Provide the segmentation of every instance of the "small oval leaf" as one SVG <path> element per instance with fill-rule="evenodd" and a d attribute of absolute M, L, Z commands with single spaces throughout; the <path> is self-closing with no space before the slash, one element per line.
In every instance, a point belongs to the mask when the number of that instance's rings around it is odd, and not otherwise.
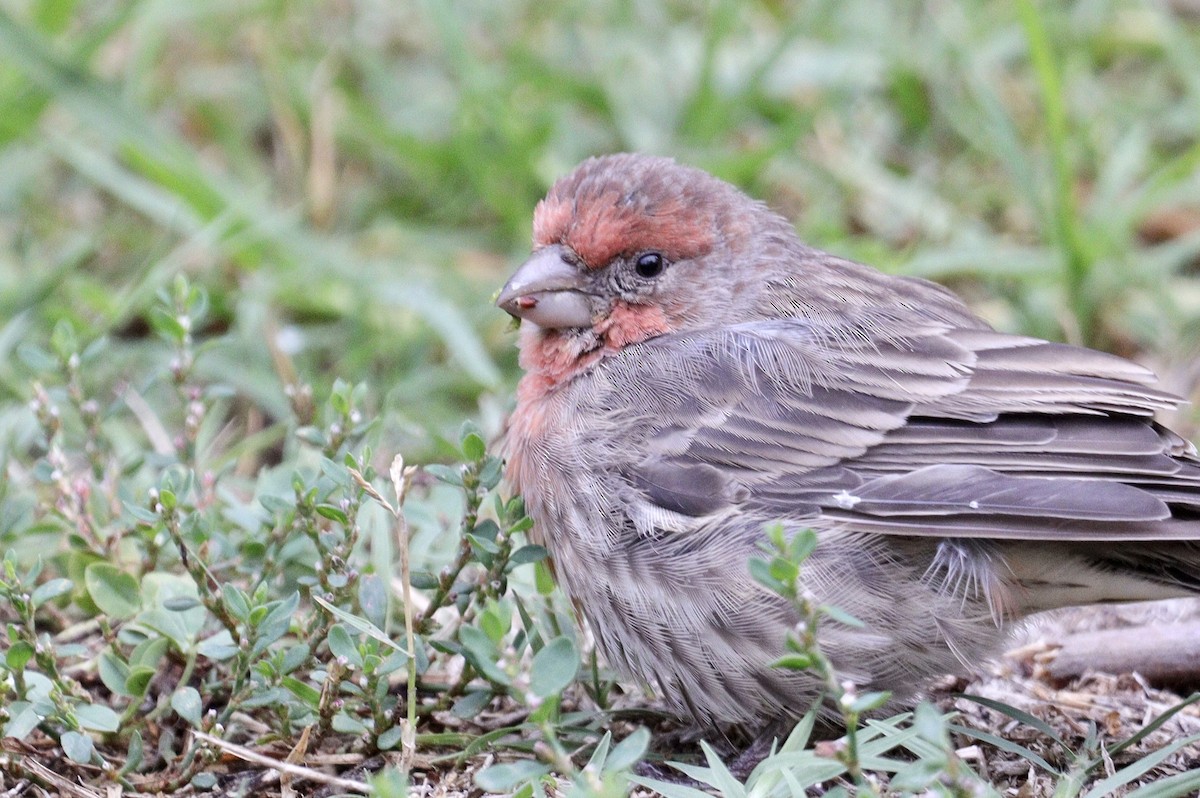
<path fill-rule="evenodd" d="M 37 587 L 31 594 L 31 602 L 36 607 L 48 601 L 70 592 L 73 588 L 74 584 L 70 579 L 62 578 L 57 578 L 49 581 Z"/>
<path fill-rule="evenodd" d="M 80 764 L 86 764 L 90 763 L 94 750 L 93 740 L 89 735 L 75 731 L 65 731 L 60 738 L 60 743 L 65 754 L 73 761 Z"/>
<path fill-rule="evenodd" d="M 477 772 L 475 776 L 476 785 L 486 791 L 496 793 L 511 793 L 513 789 L 521 784 L 537 779 L 550 772 L 550 766 L 534 760 L 519 760 L 514 762 L 493 765 Z"/>
<path fill-rule="evenodd" d="M 535 695 L 544 698 L 559 692 L 574 680 L 580 664 L 580 656 L 574 643 L 569 637 L 561 636 L 550 641 L 534 656 L 531 669 L 530 686 Z"/>
<path fill-rule="evenodd" d="M 202 700 L 198 691 L 194 687 L 186 686 L 175 691 L 171 698 L 171 706 L 178 716 L 195 727 L 200 727 L 202 716 Z"/>
<path fill-rule="evenodd" d="M 130 574 L 107 562 L 94 562 L 85 567 L 85 586 L 89 596 L 99 609 L 111 618 L 121 620 L 130 618 L 141 609 L 141 596 L 138 581 Z"/>
<path fill-rule="evenodd" d="M 113 732 L 117 730 L 120 722 L 118 714 L 106 706 L 94 704 L 84 704 L 75 706 L 75 714 L 81 726 L 86 729 L 103 732 Z"/>

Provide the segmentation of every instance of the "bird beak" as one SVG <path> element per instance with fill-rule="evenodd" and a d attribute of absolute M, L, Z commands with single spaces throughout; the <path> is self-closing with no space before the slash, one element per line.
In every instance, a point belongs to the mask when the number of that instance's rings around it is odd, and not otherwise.
<path fill-rule="evenodd" d="M 567 257 L 565 248 L 559 246 L 549 246 L 536 251 L 511 277 L 498 296 L 496 304 L 507 313 L 548 329 L 578 327 L 589 327 L 593 324 L 592 304 L 581 267 Z"/>

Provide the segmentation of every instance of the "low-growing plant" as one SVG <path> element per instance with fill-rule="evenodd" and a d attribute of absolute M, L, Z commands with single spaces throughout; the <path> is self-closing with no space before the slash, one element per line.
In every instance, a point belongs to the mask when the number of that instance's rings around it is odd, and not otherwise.
<path fill-rule="evenodd" d="M 296 764 L 325 749 L 366 756 L 392 751 L 400 773 L 411 770 L 416 752 L 453 746 L 455 759 L 510 746 L 543 757 L 537 773 L 611 773 L 641 755 L 643 736 L 610 749 L 592 714 L 564 714 L 560 698 L 581 669 L 572 623 L 550 597 L 544 549 L 523 540 L 530 523 L 519 500 L 500 496 L 501 463 L 472 424 L 465 426 L 457 445 L 460 463 L 416 469 L 397 457 L 382 476 L 376 467 L 366 386 L 336 382 L 326 402 L 315 402 L 304 384 L 286 386 L 293 412 L 282 453 L 243 447 L 237 397 L 223 385 L 200 382 L 194 365 L 222 341 L 193 339 L 208 306 L 203 292 L 181 278 L 160 297 L 149 318 L 165 345 L 162 370 L 101 399 L 111 387 L 88 384 L 88 365 L 105 352 L 104 340 L 81 342 L 69 323 L 58 324 L 45 349 L 28 343 L 21 354 L 37 375 L 30 407 L 39 432 L 25 450 L 12 452 L 2 501 L 4 561 L 0 584 L 0 614 L 6 629 L 0 666 L 4 736 L 22 741 L 26 752 L 13 760 L 63 761 L 82 781 L 112 782 L 143 792 L 212 787 L 229 769 L 215 767 L 219 753 L 248 746 Z M 567 771 L 585 746 L 596 765 Z M 502 704 L 507 718 L 499 725 L 489 717 Z M 243 474 L 236 463 L 248 457 L 257 467 Z M 511 589 L 514 576 L 525 579 L 525 595 Z M 429 544 L 439 536 L 458 541 L 450 547 Z M 506 780 L 502 766 L 483 779 Z M 423 519 L 410 527 L 405 511 Z"/>
<path fill-rule="evenodd" d="M 223 344 L 219 338 L 195 340 L 208 305 L 203 291 L 178 278 L 148 315 L 162 345 L 161 369 L 118 388 L 90 383 L 88 366 L 106 353 L 105 340 L 84 341 L 68 322 L 59 323 L 43 347 L 28 342 L 20 354 L 34 373 L 28 413 L 37 433 L 10 452 L 0 504 L 0 542 L 5 548 L 0 579 L 2 733 L 22 746 L 7 752 L 4 766 L 52 785 L 55 769 L 92 785 L 116 784 L 142 792 L 213 788 L 227 780 L 248 788 L 265 768 L 345 790 L 399 793 L 418 769 L 470 767 L 485 753 L 500 760 L 474 773 L 478 788 L 531 797 L 556 791 L 583 796 L 621 795 L 635 782 L 675 798 L 696 797 L 696 787 L 629 774 L 648 749 L 649 731 L 620 724 L 605 710 L 613 682 L 592 656 L 586 662 L 569 615 L 555 599 L 545 549 L 524 539 L 531 525 L 521 501 L 499 493 L 502 465 L 475 424 L 465 424 L 454 447 L 457 463 L 419 467 L 375 457 L 368 388 L 337 381 L 323 402 L 295 380 L 282 389 L 293 409 L 283 434 L 247 433 L 236 392 L 199 378 L 196 365 Z M 800 795 L 814 786 L 871 795 L 996 795 L 959 755 L 954 740 L 973 739 L 1023 758 L 1054 779 L 1063 797 L 1125 787 L 1200 736 L 1188 737 L 1098 778 L 1096 770 L 1167 720 L 1169 713 L 1129 739 L 1105 746 L 1093 732 L 1078 752 L 1034 715 L 975 697 L 1042 733 L 1063 750 L 1067 767 L 1056 767 L 1025 746 L 963 725 L 929 705 L 888 719 L 871 717 L 888 699 L 842 680 L 820 646 L 821 625 L 860 622 L 804 591 L 803 565 L 819 543 L 811 529 L 787 534 L 781 526 L 768 530 L 763 556 L 748 566 L 759 582 L 791 602 L 799 620 L 777 667 L 811 670 L 824 686 L 824 697 L 782 744 L 741 782 L 705 743 L 705 764 L 676 763 L 683 776 L 728 796 Z M 1197 771 L 1188 771 L 1138 795 L 1182 796 L 1197 787 Z M 343 766 L 361 763 L 372 784 L 309 767 L 336 751 Z M 812 742 L 820 713 L 836 717 L 846 734 L 835 742 Z"/>

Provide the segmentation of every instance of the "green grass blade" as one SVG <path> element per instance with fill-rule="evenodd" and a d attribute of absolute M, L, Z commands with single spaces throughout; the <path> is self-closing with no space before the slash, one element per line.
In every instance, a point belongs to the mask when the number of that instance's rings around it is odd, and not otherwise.
<path fill-rule="evenodd" d="M 1173 755 L 1182 748 L 1200 742 L 1200 733 L 1182 739 L 1176 740 L 1166 746 L 1143 757 L 1118 771 L 1111 776 L 1095 783 L 1084 798 L 1102 798 L 1148 772 Z"/>
<path fill-rule="evenodd" d="M 949 724 L 948 728 L 952 731 L 984 742 L 1002 750 L 1016 754 L 1051 774 L 1061 775 L 1060 771 L 1038 754 L 1024 746 L 1001 737 L 957 724 Z"/>
<path fill-rule="evenodd" d="M 1183 798 L 1187 796 L 1194 796 L 1200 793 L 1200 769 L 1194 769 L 1158 780 L 1126 794 L 1124 798 Z"/>
<path fill-rule="evenodd" d="M 994 710 L 1023 723 L 1037 730 L 1056 742 L 1060 746 L 1066 748 L 1066 744 L 1051 725 L 1030 713 L 999 701 L 979 696 L 968 694 L 959 694 L 958 697 L 976 703 Z"/>
<path fill-rule="evenodd" d="M 1173 716 L 1187 707 L 1200 701 L 1200 692 L 1196 692 L 1178 704 L 1164 712 L 1127 739 L 1108 748 L 1109 756 L 1114 755 L 1127 748 L 1139 742 L 1167 722 Z"/>

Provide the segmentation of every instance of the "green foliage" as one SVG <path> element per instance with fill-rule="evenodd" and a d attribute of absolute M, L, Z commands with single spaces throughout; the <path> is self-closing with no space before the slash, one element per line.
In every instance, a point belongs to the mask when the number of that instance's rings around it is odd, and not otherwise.
<path fill-rule="evenodd" d="M 904 713 L 885 720 L 870 720 L 858 733 L 854 792 L 849 792 L 840 780 L 850 775 L 851 767 L 843 760 L 847 747 L 839 741 L 832 755 L 812 741 L 816 715 L 810 712 L 772 754 L 757 766 L 743 784 L 710 748 L 705 745 L 706 765 L 674 765 L 692 779 L 724 798 L 775 797 L 803 796 L 819 786 L 835 784 L 824 794 L 975 796 L 996 796 L 1000 795 L 958 757 L 947 733 L 947 718 L 929 705 L 920 705 L 914 713 Z M 688 786 L 635 776 L 634 781 L 672 798 L 698 798 L 706 793 Z"/>
<path fill-rule="evenodd" d="M 1147 723 L 1136 733 L 1128 738 L 1104 745 L 1094 725 L 1089 729 L 1082 748 L 1077 750 L 1066 742 L 1049 724 L 1027 712 L 994 700 L 968 695 L 963 698 L 982 704 L 1038 731 L 1058 749 L 1068 764 L 1066 768 L 1054 768 L 1043 757 L 1019 744 L 997 738 L 993 735 L 955 725 L 951 729 L 1004 749 L 1016 752 L 1032 763 L 1054 774 L 1058 780 L 1057 796 L 1083 795 L 1090 775 L 1110 765 L 1114 756 L 1136 744 L 1164 724 L 1173 716 L 1187 707 L 1200 702 L 1200 692 L 1194 694 Z M 1122 788 L 1128 789 L 1130 783 L 1141 777 L 1157 764 L 1180 750 L 1200 743 L 1200 733 L 1180 738 L 1091 785 L 1085 798 L 1100 798 Z M 1179 796 L 1186 795 L 1200 783 L 1200 770 L 1192 770 L 1167 783 L 1131 793 Z"/>
<path fill-rule="evenodd" d="M 0 516 L 3 733 L 50 739 L 63 759 L 145 791 L 212 787 L 219 750 L 199 738 L 400 756 L 373 784 L 380 795 L 407 791 L 406 756 L 440 747 L 456 765 L 487 749 L 513 755 L 480 775 L 480 785 L 542 795 L 553 771 L 577 794 L 616 794 L 647 741 L 637 730 L 612 746 L 608 718 L 581 706 L 607 707 L 613 685 L 554 598 L 546 550 L 522 537 L 531 524 L 519 499 L 497 496 L 501 464 L 490 450 L 516 370 L 510 334 L 488 299 L 527 246 L 530 210 L 552 180 L 588 154 L 628 148 L 664 152 L 712 170 L 788 213 L 811 243 L 894 271 L 949 281 L 998 327 L 1182 363 L 1171 385 L 1186 393 L 1200 336 L 1195 210 L 1200 203 L 1200 28 L 1171 4 L 953 2 L 927 6 L 854 0 L 743 3 L 507 2 L 188 4 L 35 0 L 0 7 Z M 934 725 L 922 709 L 911 722 L 861 721 L 856 759 L 904 786 L 970 778 Z M 735 786 L 712 755 L 693 777 L 733 793 L 781 794 L 850 772 L 852 757 L 817 755 L 803 725 L 746 785 Z M 779 664 L 821 669 L 817 622 L 854 623 L 834 607 L 807 606 L 814 621 Z M 792 590 L 810 538 L 796 535 L 755 573 L 775 589 Z M 1091 747 L 1057 775 L 1075 786 L 1102 753 Z M 917 758 L 915 769 L 893 771 L 881 759 L 898 744 Z M 428 467 L 413 472 L 376 454 L 399 452 Z M 859 695 L 835 705 L 859 714 L 880 697 Z M 1132 765 L 1100 782 L 1114 787 L 1138 776 Z M 1185 773 L 1162 790 L 1195 789 Z"/>
<path fill-rule="evenodd" d="M 293 356 L 324 396 L 337 370 L 388 388 L 375 412 L 404 450 L 427 459 L 477 405 L 480 390 L 499 388 L 514 363 L 501 314 L 484 310 L 515 256 L 527 246 L 530 209 L 553 179 L 589 153 L 627 149 L 662 151 L 711 169 L 789 212 L 811 242 L 897 271 L 952 281 L 1003 328 L 1139 351 L 1195 347 L 1200 304 L 1191 274 L 1200 240 L 1186 221 L 1200 199 L 1200 70 L 1195 22 L 1153 4 L 956 2 L 944 8 L 869 2 L 716 4 L 703 10 L 662 3 L 567 2 L 550 12 L 525 1 L 473 2 L 379 5 L 364 2 L 151 7 L 134 3 L 13 5 L 0 12 L 1 205 L 14 222 L 0 229 L 0 348 L 64 318 L 108 341 L 109 355 L 93 368 L 111 375 L 146 368 L 145 330 L 170 327 L 172 315 L 148 316 L 146 299 L 184 272 L 211 297 L 205 326 L 231 343 L 207 368 L 276 417 L 287 410 L 272 390 L 277 355 Z M 9 397 L 24 395 L 12 368 L 0 364 L 0 382 Z M 1182 214 L 1182 228 L 1155 233 L 1172 214 Z"/>
<path fill-rule="evenodd" d="M 209 305 L 204 292 L 179 277 L 150 313 L 169 356 L 145 383 L 169 386 L 157 408 L 135 401 L 102 406 L 87 390 L 88 345 L 67 321 L 54 328 L 47 350 L 27 343 L 27 360 L 51 369 L 36 376 L 33 409 L 40 433 L 14 461 L 0 511 L 10 521 L 0 540 L 8 548 L 0 581 L 0 615 L 7 627 L 0 673 L 5 737 L 49 736 L 70 762 L 98 765 L 129 789 L 169 791 L 208 782 L 218 749 L 205 739 L 287 743 L 309 751 L 327 745 L 367 753 L 399 750 L 410 758 L 421 740 L 437 736 L 442 712 L 472 722 L 496 700 L 530 706 L 529 721 L 508 729 L 478 729 L 478 744 L 524 746 L 526 734 L 551 739 L 555 765 L 599 743 L 596 717 L 563 719 L 560 698 L 580 670 L 580 654 L 561 609 L 536 591 L 520 599 L 508 582 L 546 556 L 542 547 L 521 542 L 529 523 L 520 501 L 496 494 L 502 467 L 473 423 L 462 428 L 457 465 L 430 467 L 423 476 L 397 458 L 381 488 L 368 438 L 374 430 L 359 408 L 369 392 L 336 379 L 326 402 L 317 405 L 308 389 L 295 391 L 282 463 L 239 474 L 234 466 L 217 467 L 235 441 L 212 428 L 235 423 L 223 385 L 200 382 L 197 370 L 220 346 L 192 335 Z M 457 495 L 456 521 L 409 530 L 405 512 L 423 516 Z M 412 557 L 423 537 L 457 540 L 457 550 Z M 391 589 L 392 547 L 400 548 L 402 591 Z M 94 671 L 106 693 L 91 690 L 78 674 Z M 93 629 L 87 644 L 73 643 L 80 623 Z M 381 548 L 385 570 L 373 565 Z"/>

